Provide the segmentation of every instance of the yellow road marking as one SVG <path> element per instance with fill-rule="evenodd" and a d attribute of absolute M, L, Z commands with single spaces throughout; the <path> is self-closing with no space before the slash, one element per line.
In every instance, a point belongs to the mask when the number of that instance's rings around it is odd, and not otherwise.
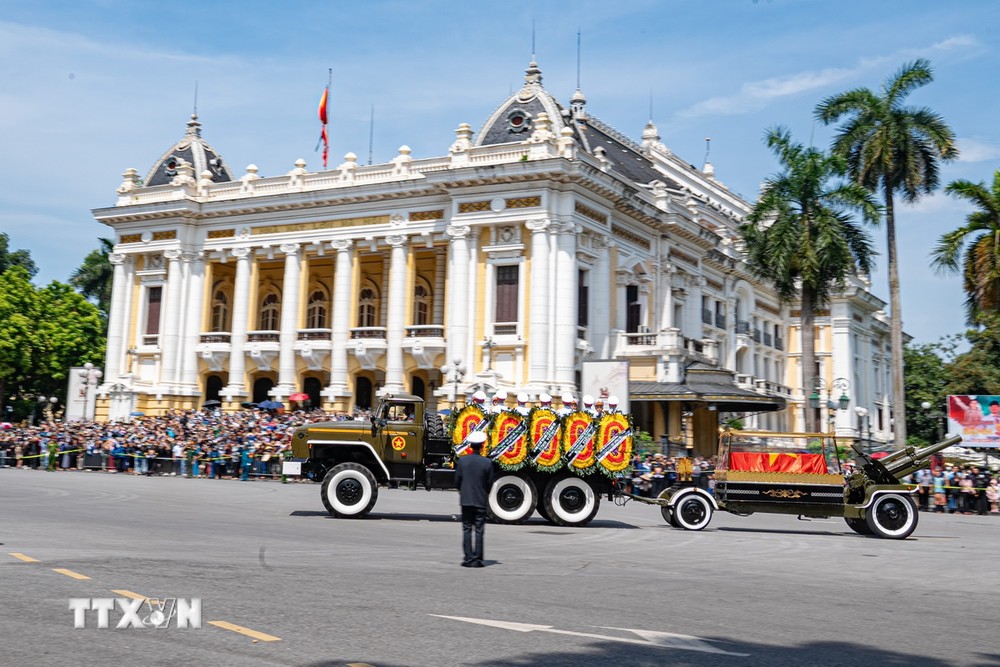
<path fill-rule="evenodd" d="M 41 562 L 38 560 L 33 558 L 17 552 L 10 552 L 9 555 L 20 560 L 24 562 Z"/>
<path fill-rule="evenodd" d="M 260 632 L 224 621 L 209 621 L 208 624 L 224 629 L 232 631 L 251 637 L 260 641 L 279 641 L 282 639 L 275 636 Z"/>
<path fill-rule="evenodd" d="M 89 576 L 83 575 L 68 569 L 62 568 L 53 568 L 53 572 L 54 571 L 58 573 L 63 574 L 72 578 L 80 580 L 88 580 L 92 579 Z"/>
<path fill-rule="evenodd" d="M 124 589 L 113 589 L 112 591 L 120 596 L 138 600 L 149 600 L 153 604 L 157 604 L 158 600 Z"/>

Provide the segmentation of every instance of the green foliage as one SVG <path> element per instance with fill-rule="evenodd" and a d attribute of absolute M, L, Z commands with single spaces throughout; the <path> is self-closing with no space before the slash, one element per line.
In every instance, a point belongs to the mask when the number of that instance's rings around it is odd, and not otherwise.
<path fill-rule="evenodd" d="M 9 269 L 16 266 L 24 268 L 27 274 L 29 279 L 35 276 L 38 270 L 28 251 L 22 249 L 11 252 L 9 249 L 9 235 L 0 231 L 0 274 L 5 273 Z"/>
<path fill-rule="evenodd" d="M 15 408 L 14 419 L 24 419 L 30 411 L 35 397 L 40 395 L 60 397 L 60 405 L 65 405 L 65 391 L 68 368 L 88 362 L 100 362 L 104 355 L 105 344 L 101 320 L 97 308 L 66 284 L 54 282 L 39 290 L 30 281 L 28 271 L 17 265 L 0 275 L 0 398 L 6 404 L 10 402 Z"/>
<path fill-rule="evenodd" d="M 939 432 L 943 432 L 943 428 L 933 413 L 943 414 L 946 409 L 944 398 L 950 375 L 946 359 L 952 357 L 954 352 L 954 343 L 946 340 L 937 343 L 910 345 L 905 348 L 904 355 L 908 444 L 925 445 L 936 441 Z M 930 410 L 924 410 L 922 405 L 925 401 L 931 404 Z"/>
<path fill-rule="evenodd" d="M 68 282 L 90 301 L 97 304 L 100 312 L 105 332 L 109 315 L 113 277 L 113 268 L 108 259 L 109 255 L 113 249 L 113 241 L 105 238 L 100 238 L 100 248 L 91 251 L 85 258 L 82 265 L 73 271 Z"/>

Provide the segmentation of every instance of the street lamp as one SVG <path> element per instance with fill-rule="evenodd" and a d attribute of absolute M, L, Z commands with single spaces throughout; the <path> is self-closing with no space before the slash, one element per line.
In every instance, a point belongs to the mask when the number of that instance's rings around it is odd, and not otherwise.
<path fill-rule="evenodd" d="M 848 410 L 850 405 L 850 399 L 847 392 L 850 388 L 850 382 L 845 378 L 835 378 L 830 385 L 824 385 L 822 379 L 818 377 L 814 380 L 813 392 L 808 399 L 810 409 L 821 410 L 820 391 L 824 391 L 828 399 L 826 403 L 828 423 L 833 427 L 836 417 L 836 410 Z M 835 390 L 840 392 L 840 397 L 834 400 Z"/>
<path fill-rule="evenodd" d="M 862 434 L 864 431 L 865 435 L 864 441 L 866 453 L 871 454 L 871 436 L 869 411 L 865 408 L 858 405 L 855 409 L 858 419 L 858 436 L 859 442 L 862 438 Z"/>
<path fill-rule="evenodd" d="M 103 374 L 101 370 L 94 367 L 94 364 L 88 362 L 83 365 L 83 370 L 79 372 L 80 377 L 85 381 L 85 398 L 84 419 L 91 420 L 95 419 L 96 407 L 96 388 Z"/>
<path fill-rule="evenodd" d="M 55 407 L 58 402 L 58 398 L 54 396 L 48 399 L 48 404 L 46 407 L 46 411 L 49 422 L 54 420 L 54 413 Z"/>
<path fill-rule="evenodd" d="M 486 354 L 487 355 L 485 372 L 491 372 L 492 358 L 492 350 L 496 345 L 491 336 L 484 336 L 481 346 Z"/>
<path fill-rule="evenodd" d="M 927 416 L 935 420 L 936 428 L 935 432 L 937 437 L 937 442 L 941 442 L 944 438 L 944 434 L 943 421 L 946 416 L 945 413 L 938 411 L 931 411 L 932 403 L 924 400 L 921 404 L 921 408 L 923 409 Z"/>
<path fill-rule="evenodd" d="M 456 358 L 449 364 L 445 364 L 440 369 L 446 383 L 452 383 L 452 390 L 450 399 L 453 404 L 456 400 L 459 383 L 463 380 L 466 372 L 466 367 L 460 358 Z"/>

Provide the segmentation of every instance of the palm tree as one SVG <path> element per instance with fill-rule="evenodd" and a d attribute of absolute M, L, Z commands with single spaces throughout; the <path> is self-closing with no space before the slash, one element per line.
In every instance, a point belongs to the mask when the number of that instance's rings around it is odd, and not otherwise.
<path fill-rule="evenodd" d="M 946 188 L 947 193 L 968 201 L 978 208 L 966 217 L 966 223 L 956 230 L 943 234 L 931 255 L 932 265 L 940 271 L 948 273 L 962 272 L 966 299 L 967 322 L 971 325 L 984 324 L 984 317 L 1000 315 L 1000 169 L 994 173 L 992 187 L 988 189 L 984 182 L 975 183 L 965 180 L 952 181 Z"/>
<path fill-rule="evenodd" d="M 880 212 L 878 203 L 867 189 L 846 180 L 847 166 L 843 157 L 828 155 L 818 149 L 793 142 L 787 129 L 775 128 L 767 132 L 765 140 L 779 161 L 783 172 L 766 180 L 760 197 L 741 229 L 749 269 L 755 276 L 773 284 L 783 302 L 801 299 L 801 312 L 802 386 L 804 391 L 817 386 L 814 333 L 816 310 L 827 302 L 832 290 L 843 286 L 847 276 L 858 271 L 870 272 L 873 253 L 871 236 L 851 215 L 858 211 L 867 222 L 876 222 Z M 809 410 L 806 427 L 815 433 L 819 430 L 818 415 Z"/>
<path fill-rule="evenodd" d="M 912 91 L 933 81 L 931 64 L 922 58 L 903 66 L 896 74 L 885 81 L 879 94 L 863 87 L 829 97 L 818 105 L 815 112 L 817 119 L 827 124 L 846 118 L 833 140 L 833 151 L 846 158 L 853 181 L 883 196 L 887 234 L 888 264 L 891 310 L 890 334 L 893 363 L 893 391 L 895 444 L 899 448 L 905 446 L 905 400 L 901 301 L 898 269 L 894 212 L 894 198 L 897 193 L 909 203 L 938 187 L 938 162 L 957 158 L 954 134 L 940 115 L 927 108 L 906 106 L 904 102 Z"/>
<path fill-rule="evenodd" d="M 105 238 L 99 238 L 100 248 L 94 250 L 86 256 L 81 266 L 74 270 L 68 282 L 83 295 L 96 303 L 100 311 L 106 329 L 110 306 L 113 277 L 113 269 L 107 256 L 113 251 L 114 242 Z"/>

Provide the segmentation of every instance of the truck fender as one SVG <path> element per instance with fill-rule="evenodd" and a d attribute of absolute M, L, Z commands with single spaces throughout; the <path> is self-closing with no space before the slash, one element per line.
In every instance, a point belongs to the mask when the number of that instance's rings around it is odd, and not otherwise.
<path fill-rule="evenodd" d="M 679 490 L 671 495 L 666 506 L 672 508 L 683 498 L 691 494 L 700 495 L 708 501 L 714 511 L 719 511 L 719 507 L 713 495 L 710 494 L 698 487 L 687 487 Z"/>
<path fill-rule="evenodd" d="M 390 477 L 389 472 L 382 459 L 378 456 L 370 443 L 363 441 L 341 441 L 319 440 L 309 440 L 308 443 L 311 449 L 314 445 L 318 445 L 324 448 L 333 448 L 342 447 L 346 449 L 365 449 L 370 455 L 371 461 L 364 462 L 368 467 L 373 468 L 371 462 L 374 461 L 386 480 Z"/>

